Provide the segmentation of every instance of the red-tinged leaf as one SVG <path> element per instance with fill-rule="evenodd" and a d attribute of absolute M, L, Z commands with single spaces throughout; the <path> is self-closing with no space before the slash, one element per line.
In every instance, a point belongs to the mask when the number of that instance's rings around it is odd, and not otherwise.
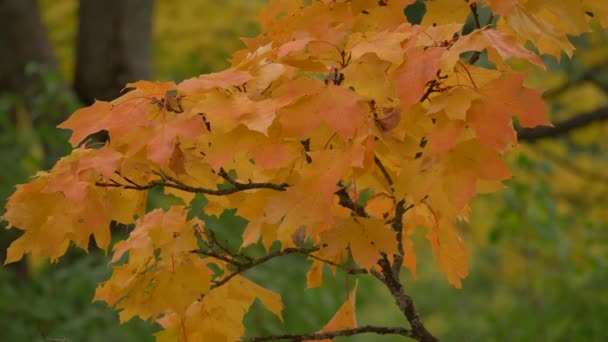
<path fill-rule="evenodd" d="M 84 199 L 87 193 L 88 188 L 93 185 L 98 178 L 99 174 L 94 171 L 90 172 L 80 172 L 88 169 L 86 166 L 87 159 L 89 164 L 95 159 L 96 150 L 86 149 L 76 149 L 68 156 L 61 158 L 53 168 L 42 191 L 48 193 L 57 192 L 61 192 L 66 198 L 75 203 L 81 203 Z M 110 159 L 116 155 L 105 153 L 105 157 L 109 157 L 107 161 L 108 163 L 106 172 L 111 176 L 117 165 L 117 160 Z M 85 163 L 82 167 L 78 164 L 81 158 L 85 158 Z M 99 154 L 102 158 L 105 152 Z"/>
<path fill-rule="evenodd" d="M 188 139 L 196 137 L 205 132 L 204 123 L 198 116 L 188 117 L 183 116 L 170 121 L 165 125 L 157 127 L 153 135 L 148 142 L 147 151 L 148 159 L 162 166 L 168 165 L 170 159 L 175 149 L 176 144 L 182 139 Z"/>
<path fill-rule="evenodd" d="M 185 80 L 178 85 L 178 90 L 181 92 L 190 93 L 200 91 L 208 91 L 217 88 L 229 88 L 241 85 L 251 79 L 251 73 L 232 68 L 221 72 L 213 73 Z"/>
<path fill-rule="evenodd" d="M 276 106 L 275 102 L 269 99 L 265 99 L 257 101 L 253 100 L 245 93 L 240 92 L 228 94 L 219 91 L 208 94 L 202 101 L 198 102 L 194 108 L 197 112 L 204 113 L 207 119 L 211 122 L 214 133 L 221 133 L 230 131 L 242 123 L 251 130 L 266 134 L 275 117 L 275 110 Z"/>
<path fill-rule="evenodd" d="M 69 140 L 70 144 L 75 148 L 85 138 L 90 135 L 104 129 L 104 119 L 110 112 L 112 108 L 112 104 L 104 101 L 96 101 L 93 105 L 76 111 L 65 121 L 56 127 L 72 130 L 72 135 Z"/>
<path fill-rule="evenodd" d="M 474 128 L 479 139 L 486 144 L 491 147 L 501 151 L 510 146 L 516 145 L 516 136 L 512 125 L 511 116 L 512 112 L 508 111 L 509 108 L 499 107 L 495 104 L 487 102 L 477 102 L 472 105 L 467 115 L 467 121 L 471 123 Z"/>
<path fill-rule="evenodd" d="M 304 38 L 302 39 L 296 40 L 283 44 L 279 49 L 277 55 L 278 58 L 282 58 L 289 54 L 293 52 L 298 52 L 302 50 L 312 41 L 314 41 L 314 39 L 310 38 Z"/>
<path fill-rule="evenodd" d="M 526 49 L 517 41 L 515 37 L 509 35 L 495 30 L 481 30 L 480 35 L 485 38 L 489 46 L 495 49 L 501 57 L 505 60 L 512 58 L 520 58 L 525 59 L 538 66 L 544 69 L 544 64 L 538 55 Z"/>
<path fill-rule="evenodd" d="M 135 94 L 139 97 L 142 93 L 149 95 L 160 95 L 164 94 L 168 91 L 176 88 L 175 82 L 153 82 L 145 80 L 141 80 L 139 81 L 125 84 L 125 89 L 135 89 L 132 93 L 127 93 L 127 97 Z"/>
<path fill-rule="evenodd" d="M 436 123 L 428 137 L 430 144 L 431 152 L 436 155 L 439 155 L 444 153 L 455 146 L 465 126 L 465 122 L 460 120 L 450 120 L 444 117 L 437 120 Z"/>
<path fill-rule="evenodd" d="M 118 168 L 119 163 L 123 156 L 120 152 L 106 148 L 100 148 L 102 149 L 95 150 L 89 149 L 85 151 L 78 161 L 76 172 L 79 173 L 83 171 L 92 169 L 98 172 L 106 179 L 110 179 L 114 174 Z"/>
<path fill-rule="evenodd" d="M 514 37 L 506 33 L 484 28 L 483 30 L 477 30 L 469 34 L 458 39 L 442 58 L 442 66 L 445 68 L 452 68 L 456 63 L 462 53 L 469 51 L 482 51 L 488 48 L 494 49 L 504 61 L 514 58 L 519 58 L 524 59 L 535 65 L 544 68 L 544 64 L 538 55 L 528 50 Z"/>
<path fill-rule="evenodd" d="M 256 166 L 263 170 L 282 168 L 286 166 L 298 157 L 298 149 L 292 145 L 288 145 L 275 141 L 269 141 L 266 143 L 261 143 L 252 147 L 251 154 L 255 162 Z"/>
<path fill-rule="evenodd" d="M 307 135 L 321 123 L 325 123 L 343 139 L 347 139 L 352 137 L 357 129 L 365 124 L 367 115 L 364 105 L 361 103 L 363 99 L 355 93 L 350 90 L 331 84 L 326 87 L 321 89 L 319 93 L 312 97 L 306 97 L 295 103 L 282 109 L 279 113 L 279 121 L 284 131 L 284 134 L 301 138 Z"/>
<path fill-rule="evenodd" d="M 402 104 L 403 108 L 407 108 L 420 101 L 425 91 L 427 82 L 436 78 L 436 74 L 439 67 L 439 60 L 445 50 L 444 48 L 433 47 L 426 49 L 421 47 L 407 51 L 407 59 L 397 76 L 397 94 Z"/>
<path fill-rule="evenodd" d="M 467 115 L 467 121 L 471 123 L 480 139 L 485 143 L 498 150 L 502 150 L 509 145 L 515 144 L 516 139 L 511 120 L 512 115 L 518 117 L 523 126 L 528 127 L 540 124 L 551 125 L 547 119 L 547 106 L 542 100 L 541 91 L 523 88 L 525 74 L 510 74 L 502 78 L 489 82 L 482 90 L 483 97 L 473 103 Z"/>

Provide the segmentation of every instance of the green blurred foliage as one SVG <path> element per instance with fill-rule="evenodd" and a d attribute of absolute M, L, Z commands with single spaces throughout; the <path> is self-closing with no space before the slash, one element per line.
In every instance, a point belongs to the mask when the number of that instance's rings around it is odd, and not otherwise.
<path fill-rule="evenodd" d="M 5 199 L 13 192 L 13 185 L 26 181 L 28 177 L 37 171 L 51 167 L 58 158 L 69 151 L 69 146 L 66 140 L 69 136 L 68 132 L 56 129 L 55 125 L 80 106 L 77 100 L 65 89 L 61 75 L 44 66 L 33 64 L 29 64 L 26 69 L 27 76 L 41 79 L 38 89 L 27 89 L 24 94 L 0 93 L 0 131 L 4 132 L 0 136 L 0 167 L 4 170 L 0 174 L 0 198 Z"/>
<path fill-rule="evenodd" d="M 3 341 L 30 341 L 34 342 L 63 341 L 89 341 L 93 342 L 112 341 L 122 342 L 133 341 L 153 341 L 152 332 L 154 327 L 142 321 L 133 320 L 123 325 L 118 325 L 118 314 L 101 303 L 91 303 L 94 293 L 94 285 L 108 277 L 110 273 L 105 256 L 98 251 L 87 255 L 74 251 L 57 264 L 50 265 L 46 264 L 38 267 L 26 284 L 13 273 L 2 270 L 0 274 L 0 328 Z"/>
<path fill-rule="evenodd" d="M 593 124 L 568 138 L 562 137 L 532 145 L 524 145 L 509 157 L 514 176 L 501 194 L 482 196 L 474 201 L 470 225 L 463 225 L 462 232 L 468 242 L 472 268 L 462 290 L 453 289 L 436 270 L 431 252 L 425 247 L 423 229 L 417 232 L 415 239 L 419 272 L 415 280 L 404 270 L 403 282 L 417 305 L 430 331 L 449 341 L 603 341 L 607 334 L 605 323 L 608 318 L 608 216 L 606 212 L 608 177 L 604 171 L 608 165 L 606 124 Z M 25 282 L 6 268 L 0 269 L 0 329 L 3 341 L 47 341 L 51 339 L 71 341 L 147 341 L 156 329 L 150 322 L 132 321 L 120 326 L 115 312 L 100 303 L 90 304 L 97 283 L 108 278 L 110 270 L 105 256 L 97 252 L 87 255 L 74 250 L 55 265 L 38 264 L 30 260 L 31 275 Z M 283 324 L 257 302 L 245 318 L 248 336 L 282 333 L 302 333 L 319 330 L 343 303 L 348 289 L 358 282 L 357 304 L 359 324 L 407 325 L 386 290 L 372 279 L 325 271 L 324 288 L 306 289 L 306 271 L 309 264 L 302 256 L 291 255 L 271 261 L 246 273 L 251 279 L 282 294 L 286 309 Z M 192 1 L 174 2 L 158 0 L 155 21 L 155 79 L 180 79 L 223 68 L 231 51 L 239 47 L 238 36 L 252 36 L 258 28 L 252 23 L 255 12 L 264 1 Z M 3 200 L 12 192 L 14 184 L 25 182 L 35 171 L 50 167 L 56 159 L 68 151 L 67 132 L 56 130 L 54 125 L 79 106 L 62 84 L 63 75 L 32 65 L 28 72 L 43 76 L 42 89 L 32 90 L 33 98 L 27 94 L 0 94 L 0 168 L 0 195 Z M 561 120 L 608 104 L 608 32 L 599 31 L 574 39 L 579 48 L 573 62 L 567 58 L 551 61 L 550 76 L 532 72 L 529 80 L 532 85 L 552 89 L 547 96 L 552 108 L 552 119 Z M 71 78 L 76 0 L 41 0 L 45 17 L 65 78 Z M 245 222 L 229 211 L 218 217 L 204 216 L 207 226 L 232 248 L 237 250 Z M 149 206 L 166 208 L 180 201 L 157 190 L 151 197 Z M 367 335 L 340 339 L 344 341 L 401 341 L 397 337 Z M 206 200 L 198 195 L 192 206 L 201 208 Z M 262 253 L 261 246 L 253 246 L 247 252 Z"/>

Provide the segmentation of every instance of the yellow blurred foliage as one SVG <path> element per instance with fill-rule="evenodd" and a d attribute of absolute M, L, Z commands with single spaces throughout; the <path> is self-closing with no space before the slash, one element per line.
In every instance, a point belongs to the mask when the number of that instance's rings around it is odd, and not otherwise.
<path fill-rule="evenodd" d="M 153 48 L 154 68 L 153 77 L 160 79 L 178 79 L 222 69 L 229 65 L 227 60 L 234 51 L 244 47 L 238 38 L 255 36 L 259 30 L 254 18 L 266 1 L 264 0 L 251 0 L 247 1 L 235 0 L 184 0 L 180 1 L 156 0 L 154 6 L 153 31 Z M 78 23 L 78 0 L 39 0 L 42 17 L 47 27 L 52 44 L 63 74 L 70 81 L 74 76 L 74 54 Z"/>

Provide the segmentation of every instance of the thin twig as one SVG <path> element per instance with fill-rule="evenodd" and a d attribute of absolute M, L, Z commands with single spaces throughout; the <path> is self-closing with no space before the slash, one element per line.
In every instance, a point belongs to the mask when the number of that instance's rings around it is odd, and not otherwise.
<path fill-rule="evenodd" d="M 327 264 L 333 266 L 340 268 L 346 272 L 348 274 L 367 274 L 368 272 L 366 269 L 362 268 L 352 268 L 345 265 L 336 263 L 332 261 L 321 258 L 313 254 L 308 254 L 308 257 L 312 258 Z"/>
<path fill-rule="evenodd" d="M 197 249 L 197 250 L 190 251 L 197 254 L 203 255 L 221 260 L 236 267 L 238 268 L 236 269 L 243 267 L 243 264 L 233 259 L 217 253 L 213 251 L 209 250 L 207 250 Z"/>
<path fill-rule="evenodd" d="M 316 251 L 320 250 L 320 245 L 315 247 L 307 248 L 288 248 L 270 253 L 262 257 L 253 260 L 247 263 L 245 263 L 235 271 L 229 274 L 211 286 L 211 290 L 220 286 L 226 283 L 235 276 L 272 259 L 278 257 L 290 254 L 302 254 L 307 255 Z M 193 253 L 199 253 L 199 250 L 194 250 Z"/>
<path fill-rule="evenodd" d="M 387 170 L 383 164 L 377 156 L 374 156 L 374 161 L 377 167 L 379 168 L 390 187 L 393 188 L 393 181 L 390 175 Z"/>
<path fill-rule="evenodd" d="M 222 168 L 220 168 L 219 175 L 229 183 L 233 185 L 233 186 L 237 186 L 238 184 L 233 178 L 228 175 L 226 171 Z"/>
<path fill-rule="evenodd" d="M 367 333 L 374 333 L 380 335 L 389 335 L 387 334 L 398 335 L 413 338 L 415 337 L 412 331 L 404 328 L 398 327 L 363 326 L 363 327 L 333 331 L 308 334 L 288 334 L 257 337 L 242 340 L 242 342 L 250 342 L 281 341 L 291 341 L 296 342 L 311 340 L 317 340 L 332 339 L 341 336 L 350 336 Z"/>

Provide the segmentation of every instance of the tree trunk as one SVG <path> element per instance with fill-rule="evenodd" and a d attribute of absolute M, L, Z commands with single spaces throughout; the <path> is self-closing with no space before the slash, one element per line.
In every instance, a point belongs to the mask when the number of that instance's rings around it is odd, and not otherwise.
<path fill-rule="evenodd" d="M 0 93 L 11 93 L 19 95 L 26 107 L 30 109 L 31 101 L 43 89 L 41 73 L 26 73 L 27 64 L 34 63 L 50 66 L 51 69 L 56 68 L 56 62 L 48 36 L 47 31 L 41 20 L 39 9 L 36 0 L 0 0 L 0 17 L 2 21 L 2 29 L 0 29 L 0 49 L 1 59 L 0 66 Z M 11 242 L 20 234 L 15 228 L 0 235 L 0 259 L 5 260 L 6 250 Z M 26 260 L 22 259 L 18 262 L 7 265 L 8 267 L 17 273 L 20 279 L 28 278 L 29 272 Z M 15 122 L 15 111 L 9 111 L 10 121 Z"/>
<path fill-rule="evenodd" d="M 56 62 L 46 29 L 41 20 L 40 14 L 36 0 L 0 0 L 0 17 L 2 21 L 2 29 L 0 29 L 0 51 L 2 58 L 0 65 L 0 92 L 14 92 L 26 96 L 37 88 L 39 75 L 26 75 L 25 70 L 27 63 L 46 64 L 56 68 Z"/>
<path fill-rule="evenodd" d="M 126 83 L 149 78 L 151 66 L 151 49 L 153 0 L 81 0 L 79 10 L 79 29 L 77 42 L 76 63 L 76 71 L 74 87 L 76 94 L 84 104 L 92 104 L 95 99 L 108 100 L 118 97 Z"/>

